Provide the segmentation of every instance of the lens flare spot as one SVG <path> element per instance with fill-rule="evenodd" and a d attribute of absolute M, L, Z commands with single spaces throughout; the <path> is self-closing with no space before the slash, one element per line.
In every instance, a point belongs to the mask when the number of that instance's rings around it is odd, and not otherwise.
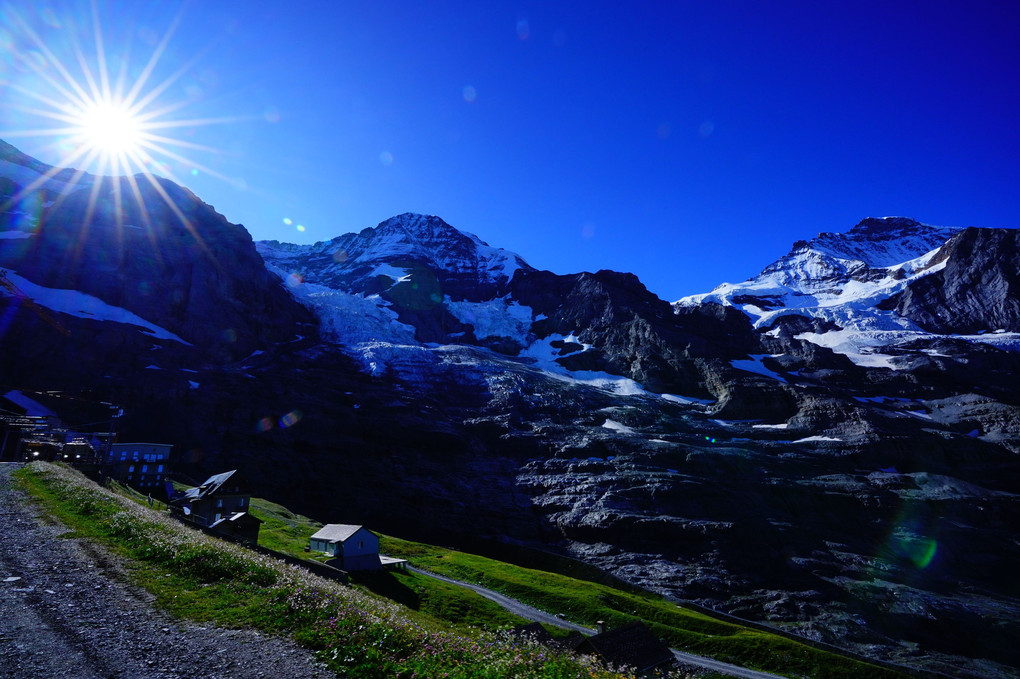
<path fill-rule="evenodd" d="M 915 554 L 913 559 L 916 566 L 920 569 L 925 569 L 932 561 L 937 551 L 938 547 L 937 541 L 933 539 L 922 540 L 923 545 Z"/>
<path fill-rule="evenodd" d="M 138 30 L 138 36 L 143 43 L 151 47 L 156 46 L 160 39 L 160 35 L 154 29 L 144 27 Z"/>
<path fill-rule="evenodd" d="M 477 98 L 477 92 L 476 88 L 470 85 L 465 85 L 462 91 L 462 95 L 465 101 L 469 103 L 473 103 Z"/>
<path fill-rule="evenodd" d="M 297 424 L 302 419 L 303 415 L 301 411 L 295 409 L 282 416 L 279 421 L 279 423 L 281 428 L 289 428 Z"/>
<path fill-rule="evenodd" d="M 296 288 L 303 283 L 303 279 L 301 275 L 297 273 L 291 273 L 286 280 L 286 285 L 291 288 Z"/>
<path fill-rule="evenodd" d="M 192 169 L 190 172 L 192 176 L 198 176 L 199 172 L 200 171 L 196 168 L 192 168 Z"/>
<path fill-rule="evenodd" d="M 698 133 L 700 137 L 706 138 L 711 135 L 714 131 L 714 123 L 711 121 L 705 121 L 699 126 Z"/>
<path fill-rule="evenodd" d="M 394 158 L 392 153 L 388 151 L 384 151 L 380 153 L 379 158 L 380 163 L 384 166 L 389 166 L 393 164 Z"/>
<path fill-rule="evenodd" d="M 529 22 L 525 19 L 522 18 L 517 21 L 516 30 L 517 35 L 519 39 L 523 41 L 528 39 L 530 36 L 530 29 Z"/>
<path fill-rule="evenodd" d="M 223 331 L 222 335 L 225 341 L 229 343 L 233 343 L 237 341 L 238 335 L 236 329 L 228 328 Z"/>
<path fill-rule="evenodd" d="M 46 70 L 47 62 L 44 56 L 39 52 L 35 50 L 28 50 L 20 52 L 15 55 L 15 66 L 20 70 L 24 72 L 36 72 Z"/>
<path fill-rule="evenodd" d="M 664 139 L 668 138 L 672 133 L 671 127 L 668 123 L 662 122 L 657 128 L 656 134 L 659 139 Z"/>
<path fill-rule="evenodd" d="M 53 10 L 47 7 L 40 12 L 40 17 L 49 27 L 60 30 L 63 27 L 61 22 Z"/>
<path fill-rule="evenodd" d="M 288 226 L 292 225 L 293 221 L 289 218 L 285 217 L 284 219 L 283 217 L 283 223 Z"/>
<path fill-rule="evenodd" d="M 274 428 L 274 420 L 268 417 L 264 417 L 257 421 L 255 427 L 256 431 L 261 432 L 265 432 L 269 431 Z"/>
<path fill-rule="evenodd" d="M 927 568 L 935 557 L 939 546 L 935 539 L 919 535 L 911 528 L 907 526 L 900 526 L 893 534 L 890 545 L 893 556 L 907 560 L 920 570 Z"/>
<path fill-rule="evenodd" d="M 346 250 L 342 249 L 339 249 L 333 253 L 332 257 L 335 262 L 340 263 L 345 262 L 348 258 L 348 254 Z"/>
<path fill-rule="evenodd" d="M 296 230 L 300 232 L 304 232 L 306 231 L 306 227 L 300 224 L 296 226 Z"/>
<path fill-rule="evenodd" d="M 281 120 L 281 115 L 278 109 L 273 106 L 268 106 L 264 111 L 264 117 L 267 122 L 272 123 L 277 123 Z"/>

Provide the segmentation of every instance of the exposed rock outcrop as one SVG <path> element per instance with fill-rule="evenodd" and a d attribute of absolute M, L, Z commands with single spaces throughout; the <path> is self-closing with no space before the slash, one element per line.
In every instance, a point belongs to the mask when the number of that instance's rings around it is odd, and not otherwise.
<path fill-rule="evenodd" d="M 1020 230 L 980 229 L 971 227 L 961 232 L 948 241 L 939 251 L 933 262 L 946 262 L 942 270 L 909 284 L 905 290 L 878 305 L 879 309 L 890 309 L 930 332 L 945 334 L 972 334 L 997 331 L 1020 332 Z"/>

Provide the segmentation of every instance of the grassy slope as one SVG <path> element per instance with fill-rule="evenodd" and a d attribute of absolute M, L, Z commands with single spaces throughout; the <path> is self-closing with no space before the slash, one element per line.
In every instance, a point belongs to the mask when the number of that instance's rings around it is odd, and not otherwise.
<path fill-rule="evenodd" d="M 904 675 L 821 650 L 779 636 L 724 622 L 631 587 L 616 587 L 600 582 L 543 571 L 439 547 L 381 536 L 381 552 L 405 558 L 419 568 L 488 587 L 547 611 L 565 614 L 570 620 L 594 627 L 597 620 L 604 620 L 612 627 L 641 619 L 674 647 L 741 665 L 788 675 L 889 679 Z M 407 606 L 456 623 L 492 629 L 516 625 L 523 621 L 478 595 L 414 574 L 388 574 L 361 580 L 362 586 Z M 263 530 L 270 529 L 260 544 L 292 554 L 307 556 L 303 551 L 309 536 L 322 526 L 281 507 L 252 499 L 253 513 L 266 521 Z M 566 564 L 576 575 L 579 569 Z"/>
<path fill-rule="evenodd" d="M 636 620 L 642 620 L 674 647 L 752 668 L 784 674 L 817 677 L 871 677 L 884 679 L 905 676 L 896 672 L 807 646 L 783 637 L 722 621 L 682 607 L 650 593 L 620 590 L 606 585 L 512 565 L 479 556 L 383 536 L 380 548 L 387 553 L 407 558 L 412 564 L 424 569 L 491 588 L 547 611 L 565 614 L 569 619 L 593 627 L 596 620 L 605 620 L 611 628 Z"/>
<path fill-rule="evenodd" d="M 374 677 L 447 677 L 467 679 L 501 679 L 505 677 L 561 679 L 590 678 L 620 679 L 624 676 L 592 665 L 590 661 L 550 653 L 548 649 L 508 642 L 476 629 L 468 635 L 433 617 L 412 612 L 393 603 L 320 578 L 238 546 L 208 537 L 144 506 L 146 502 L 102 489 L 70 469 L 36 462 L 15 473 L 19 483 L 53 516 L 73 531 L 74 536 L 99 542 L 124 558 L 135 582 L 155 593 L 158 603 L 177 616 L 208 621 L 227 626 L 245 626 L 288 635 L 320 653 L 319 657 L 342 676 Z"/>
<path fill-rule="evenodd" d="M 493 630 L 512 628 L 528 622 L 509 613 L 496 604 L 472 592 L 411 573 L 385 572 L 369 575 L 356 574 L 352 580 L 355 586 L 395 601 L 409 608 L 449 622 L 461 628 L 479 628 Z M 323 525 L 306 517 L 292 513 L 284 506 L 258 498 L 251 498 L 250 512 L 264 522 L 259 534 L 259 545 L 299 558 L 325 560 L 324 555 L 304 551 L 309 543 L 309 537 L 320 529 Z"/>

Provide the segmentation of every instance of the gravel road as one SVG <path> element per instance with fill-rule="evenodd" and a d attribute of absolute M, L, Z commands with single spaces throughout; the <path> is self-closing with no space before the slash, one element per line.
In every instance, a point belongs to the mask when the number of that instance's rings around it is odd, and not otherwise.
<path fill-rule="evenodd" d="M 312 678 L 332 676 L 310 653 L 290 641 L 249 630 L 234 630 L 179 621 L 154 608 L 151 594 L 130 585 L 120 562 L 103 549 L 84 541 L 60 538 L 67 529 L 42 522 L 37 509 L 11 486 L 10 473 L 20 465 L 0 462 L 0 677 L 15 679 L 52 679 L 64 676 L 79 679 L 196 679 L 254 679 L 260 677 Z"/>

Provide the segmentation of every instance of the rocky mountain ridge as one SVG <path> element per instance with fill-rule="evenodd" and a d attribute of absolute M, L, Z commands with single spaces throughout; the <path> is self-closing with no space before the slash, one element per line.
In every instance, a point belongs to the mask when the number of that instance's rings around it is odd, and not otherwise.
<path fill-rule="evenodd" d="M 891 309 L 900 316 L 909 319 L 926 331 L 939 334 L 1020 333 L 1020 231 L 969 228 L 953 236 L 935 255 L 933 263 L 945 263 L 944 267 L 930 276 L 913 282 L 886 302 L 878 305 L 879 309 Z"/>
<path fill-rule="evenodd" d="M 810 299 L 775 282 L 794 270 L 769 272 L 771 288 L 748 286 L 749 296 L 776 290 L 785 311 L 764 324 L 763 300 L 689 300 L 674 306 L 653 296 L 634 275 L 607 271 L 563 276 L 531 268 L 519 256 L 491 247 L 432 216 L 400 215 L 378 226 L 312 246 L 257 243 L 182 190 L 146 190 L 136 204 L 115 205 L 114 180 L 90 178 L 113 207 L 91 223 L 72 176 L 9 155 L 5 155 L 0 264 L 72 333 L 67 338 L 11 296 L 1 297 L 0 374 L 6 388 L 68 391 L 126 405 L 119 427 L 126 437 L 175 443 L 176 465 L 196 474 L 240 467 L 260 493 L 326 521 L 366 523 L 386 532 L 468 545 L 481 540 L 551 550 L 581 558 L 641 585 L 891 659 L 960 676 L 1007 676 L 1020 664 L 1007 627 L 1020 611 L 1009 565 L 1018 559 L 1020 400 L 1014 378 L 1020 364 L 1004 333 L 969 336 L 926 332 L 910 317 L 862 301 L 889 298 L 944 271 L 970 270 L 962 244 L 940 262 L 932 253 L 967 231 L 918 228 L 902 220 L 865 220 L 845 241 L 830 233 L 815 247 L 795 246 L 789 262 L 829 262 Z M 161 264 L 140 267 L 119 254 L 128 238 L 159 237 Z M 74 264 L 79 242 L 93 250 L 78 268 L 110 271 L 99 285 L 59 274 L 49 260 Z M 900 333 L 897 340 L 841 352 L 832 338 L 851 333 Z M 50 285 L 82 285 L 72 306 L 57 304 Z M 935 288 L 966 296 L 982 286 L 945 281 Z M 894 328 L 878 331 L 846 321 L 869 315 Z M 925 289 L 895 303 L 908 311 L 933 294 Z M 1011 293 L 1005 264 L 1000 289 L 1004 319 Z M 1000 242 L 992 237 L 982 269 L 992 270 Z M 853 286 L 877 286 L 891 294 L 856 295 Z M 852 293 L 854 312 L 833 310 Z M 199 290 L 205 305 L 172 303 L 194 298 Z M 74 408 L 53 405 L 70 419 Z"/>

